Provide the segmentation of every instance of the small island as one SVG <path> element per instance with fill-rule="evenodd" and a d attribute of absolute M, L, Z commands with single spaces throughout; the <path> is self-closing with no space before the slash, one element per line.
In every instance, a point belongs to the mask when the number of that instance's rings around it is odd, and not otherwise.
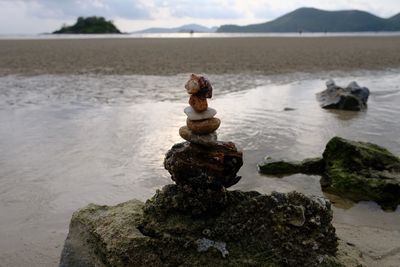
<path fill-rule="evenodd" d="M 111 34 L 121 34 L 121 31 L 114 25 L 112 21 L 108 21 L 103 17 L 91 16 L 93 17 L 79 17 L 74 25 L 70 26 L 62 26 L 60 30 L 54 31 L 53 34 Z"/>

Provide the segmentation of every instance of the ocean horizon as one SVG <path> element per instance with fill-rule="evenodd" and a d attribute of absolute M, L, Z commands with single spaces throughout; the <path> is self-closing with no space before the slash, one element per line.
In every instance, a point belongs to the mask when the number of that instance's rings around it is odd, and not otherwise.
<path fill-rule="evenodd" d="M 301 32 L 303 33 L 296 32 L 274 33 L 215 33 L 217 32 L 211 33 L 198 32 L 190 33 L 133 33 L 111 34 L 53 34 L 49 33 L 33 34 L 0 34 L 0 40 L 18 40 L 25 39 L 29 40 L 42 39 L 105 39 L 111 38 L 115 39 L 146 38 L 233 38 L 266 37 L 383 37 L 400 36 L 400 31 L 384 31 L 380 32 L 372 31 L 367 31 L 365 32 Z"/>

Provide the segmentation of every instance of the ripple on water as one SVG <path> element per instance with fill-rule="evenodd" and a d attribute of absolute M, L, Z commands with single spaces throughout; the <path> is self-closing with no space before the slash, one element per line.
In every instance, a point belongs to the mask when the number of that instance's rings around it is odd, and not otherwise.
<path fill-rule="evenodd" d="M 182 87 L 189 74 L 173 76 L 52 76 L 48 75 L 28 77 L 14 76 L 0 77 L 0 190 L 0 214 L 8 214 L 0 217 L 0 236 L 8 236 L 0 241 L 0 260 L 7 254 L 26 263 L 37 255 L 22 253 L 24 244 L 39 244 L 44 254 L 55 241 L 61 243 L 67 230 L 68 222 L 73 211 L 91 202 L 102 204 L 113 204 L 133 198 L 144 200 L 152 195 L 156 189 L 170 182 L 168 173 L 163 169 L 164 154 L 173 144 L 182 141 L 178 134 L 178 128 L 186 123 L 183 109 L 187 104 L 187 96 Z M 396 154 L 400 154 L 400 118 L 399 94 L 400 76 L 396 70 L 385 72 L 334 73 L 338 84 L 345 84 L 356 79 L 360 85 L 369 87 L 372 92 L 367 110 L 362 112 L 329 111 L 321 109 L 315 99 L 315 93 L 323 89 L 325 79 L 331 77 L 332 73 L 278 75 L 274 76 L 238 75 L 209 75 L 214 87 L 215 95 L 209 104 L 218 110 L 217 116 L 223 121 L 219 130 L 219 139 L 233 141 L 243 148 L 245 163 L 240 172 L 243 178 L 235 188 L 265 192 L 298 190 L 307 194 L 322 195 L 319 184 L 319 177 L 296 175 L 280 179 L 261 176 L 257 173 L 256 164 L 267 155 L 279 158 L 300 159 L 321 154 L 327 141 L 335 135 L 376 143 L 386 147 Z M 382 222 L 387 228 L 400 229 L 393 221 L 400 220 L 400 211 L 390 214 L 374 211 L 372 219 L 368 220 L 371 204 L 363 204 L 350 207 L 343 205 L 335 210 L 335 220 L 377 226 Z M 285 107 L 295 108 L 290 111 L 284 111 Z M 42 235 L 34 235 L 32 229 Z"/>

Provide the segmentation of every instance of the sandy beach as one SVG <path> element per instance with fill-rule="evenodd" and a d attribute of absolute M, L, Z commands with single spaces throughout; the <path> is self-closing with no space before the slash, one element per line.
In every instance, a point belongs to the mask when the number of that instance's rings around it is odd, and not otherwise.
<path fill-rule="evenodd" d="M 314 72 L 326 70 L 382 69 L 400 67 L 400 37 L 303 37 L 263 38 L 256 38 L 197 38 L 169 39 L 165 38 L 151 39 L 78 39 L 26 40 L 0 40 L 0 75 L 17 74 L 35 75 L 40 74 L 82 74 L 87 73 L 110 74 L 129 74 L 168 75 L 191 72 L 220 74 L 229 73 L 247 73 L 272 74 L 292 72 Z"/>
<path fill-rule="evenodd" d="M 309 194 L 322 195 L 318 177 L 295 176 L 287 178 L 267 178 L 258 174 L 256 165 L 265 155 L 294 156 L 299 159 L 321 154 L 327 141 L 335 135 L 377 143 L 399 154 L 400 149 L 398 113 L 400 54 L 400 37 L 254 37 L 250 38 L 154 38 L 0 40 L 0 189 L 0 266 L 57 266 L 72 212 L 90 203 L 112 205 L 134 198 L 144 200 L 152 196 L 156 189 L 171 181 L 162 164 L 164 154 L 174 143 L 181 142 L 178 130 L 186 118 L 182 111 L 187 99 L 182 85 L 190 72 L 207 74 L 215 84 L 215 94 L 212 105 L 217 108 L 223 123 L 220 131 L 222 139 L 232 140 L 244 148 L 245 162 L 240 174 L 244 177 L 235 189 L 254 190 L 266 193 L 276 190 L 284 192 L 295 190 Z M 333 222 L 339 238 L 360 250 L 365 266 L 396 266 L 400 260 L 400 211 L 384 212 L 375 204 L 368 202 L 341 207 L 339 199 L 335 205 Z M 338 113 L 322 110 L 315 101 L 315 93 L 330 75 L 343 84 L 354 78 L 362 85 L 373 86 L 367 113 Z M 292 111 L 284 112 L 284 107 L 294 107 Z"/>

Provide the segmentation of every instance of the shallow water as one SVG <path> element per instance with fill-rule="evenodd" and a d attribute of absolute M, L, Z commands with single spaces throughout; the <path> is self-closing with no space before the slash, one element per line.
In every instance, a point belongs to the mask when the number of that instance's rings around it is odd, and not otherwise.
<path fill-rule="evenodd" d="M 183 86 L 189 75 L 183 74 L 175 76 L 35 76 L 31 77 L 11 76 L 0 77 L 0 266 L 41 266 L 56 265 L 72 212 L 88 203 L 113 204 L 135 198 L 143 200 L 153 195 L 156 189 L 172 181 L 162 165 L 165 152 L 175 143 L 182 141 L 178 134 L 179 127 L 185 124 L 184 108 L 188 99 Z M 243 148 L 245 163 L 240 172 L 243 178 L 234 188 L 264 192 L 297 190 L 307 194 L 322 195 L 318 176 L 295 175 L 283 178 L 271 178 L 257 174 L 256 164 L 267 155 L 278 158 L 300 159 L 321 155 L 327 141 L 335 135 L 358 140 L 373 142 L 388 148 L 395 154 L 400 154 L 400 70 L 389 70 L 384 72 L 361 71 L 350 73 L 337 72 L 310 74 L 301 73 L 273 76 L 239 75 L 209 75 L 216 91 L 209 105 L 217 109 L 222 125 L 218 131 L 220 140 L 233 141 Z M 395 212 L 384 212 L 373 202 L 352 203 L 332 196 L 327 196 L 336 203 L 334 210 L 335 222 L 400 231 L 400 208 Z M 332 77 L 341 86 L 355 80 L 372 91 L 367 110 L 362 112 L 329 111 L 321 109 L 315 99 L 315 93 L 324 89 L 325 80 Z M 284 107 L 291 107 L 294 111 L 284 111 Z"/>

